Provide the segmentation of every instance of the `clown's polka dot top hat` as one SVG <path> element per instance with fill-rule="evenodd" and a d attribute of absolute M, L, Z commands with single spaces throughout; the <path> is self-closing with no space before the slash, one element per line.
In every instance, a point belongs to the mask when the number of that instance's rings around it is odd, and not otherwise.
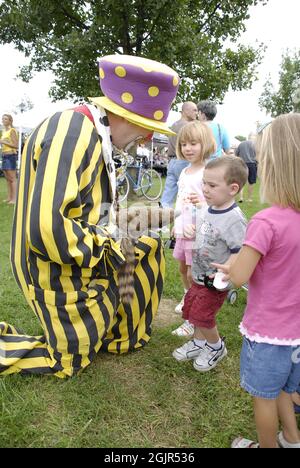
<path fill-rule="evenodd" d="M 115 114 L 120 115 L 130 122 L 134 124 L 153 131 L 168 134 L 175 134 L 168 127 L 166 123 L 171 106 L 177 93 L 180 80 L 178 74 L 168 66 L 158 62 L 140 57 L 124 55 L 110 55 L 99 59 L 99 64 L 100 86 L 105 96 L 96 98 L 90 98 L 91 102 L 101 106 Z"/>

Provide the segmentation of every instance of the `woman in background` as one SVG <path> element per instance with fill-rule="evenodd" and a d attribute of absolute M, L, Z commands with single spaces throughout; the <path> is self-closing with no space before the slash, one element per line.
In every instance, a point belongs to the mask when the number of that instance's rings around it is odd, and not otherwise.
<path fill-rule="evenodd" d="M 2 170 L 6 179 L 7 183 L 7 199 L 3 200 L 9 204 L 15 204 L 16 198 L 16 170 L 17 160 L 18 138 L 17 132 L 13 126 L 13 117 L 9 114 L 4 114 L 2 117 L 2 123 L 4 127 L 0 141 L 0 143 L 2 146 Z"/>

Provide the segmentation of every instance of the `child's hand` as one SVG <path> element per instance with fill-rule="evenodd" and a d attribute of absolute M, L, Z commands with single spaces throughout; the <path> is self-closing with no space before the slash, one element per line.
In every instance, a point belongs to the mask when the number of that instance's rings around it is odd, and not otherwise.
<path fill-rule="evenodd" d="M 182 199 L 183 204 L 189 204 L 191 203 L 190 199 L 190 195 L 185 195 Z"/>
<path fill-rule="evenodd" d="M 203 199 L 199 194 L 195 193 L 191 193 L 189 196 L 189 202 L 193 204 L 194 205 L 200 204 L 204 203 Z"/>
<path fill-rule="evenodd" d="M 192 224 L 187 224 L 183 229 L 183 233 L 185 238 L 188 239 L 193 239 L 195 238 L 196 230 L 196 226 Z"/>
<path fill-rule="evenodd" d="M 229 271 L 230 266 L 228 264 L 224 264 L 212 263 L 211 264 L 213 267 L 219 269 L 217 270 L 223 272 L 225 276 L 223 278 L 223 282 L 228 281 L 230 280 Z"/>

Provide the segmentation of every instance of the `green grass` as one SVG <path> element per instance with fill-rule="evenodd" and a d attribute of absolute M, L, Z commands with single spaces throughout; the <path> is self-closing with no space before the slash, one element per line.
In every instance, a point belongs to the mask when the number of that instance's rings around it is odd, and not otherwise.
<path fill-rule="evenodd" d="M 25 377 L 14 375 L 0 378 L 0 447 L 157 447 L 228 447 L 235 436 L 240 434 L 256 438 L 250 397 L 239 388 L 239 354 L 241 343 L 238 327 L 246 301 L 246 294 L 241 290 L 237 303 L 232 306 L 225 304 L 219 317 L 219 330 L 226 336 L 229 355 L 215 370 L 207 374 L 201 374 L 194 371 L 191 363 L 178 363 L 171 356 L 172 350 L 184 341 L 171 335 L 172 323 L 163 326 L 155 324 L 151 341 L 143 350 L 120 356 L 100 353 L 90 367 L 77 377 L 63 381 L 52 377 L 31 376 Z M 9 246 L 13 209 L 0 201 L 0 236 L 1 240 L 0 261 L 0 320 L 9 322 L 31 334 L 38 334 L 42 330 L 14 281 L 9 262 Z M 171 251 L 167 251 L 167 271 L 164 298 L 180 300 L 182 290 L 177 266 Z M 260 209 L 256 192 L 252 208 L 244 202 L 243 208 L 247 216 Z M 0 178 L 0 200 L 5 199 L 5 181 Z"/>

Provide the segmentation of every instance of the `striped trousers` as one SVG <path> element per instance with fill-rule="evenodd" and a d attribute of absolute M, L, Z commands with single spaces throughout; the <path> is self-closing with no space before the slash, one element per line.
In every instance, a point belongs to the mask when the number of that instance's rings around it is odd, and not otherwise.
<path fill-rule="evenodd" d="M 23 334 L 13 326 L 4 322 L 0 323 L 0 374 L 5 375 L 14 373 L 54 375 L 61 378 L 74 375 L 87 367 L 96 356 L 99 350 L 114 353 L 124 353 L 144 346 L 150 339 L 152 321 L 157 311 L 162 292 L 165 268 L 165 260 L 160 238 L 142 236 L 136 245 L 135 292 L 132 304 L 123 306 L 119 300 L 116 272 L 112 270 L 107 277 L 94 279 L 84 291 L 72 291 L 68 293 L 55 293 L 49 290 L 40 295 L 38 288 L 29 288 L 30 305 L 38 317 L 44 332 L 44 336 L 30 336 Z"/>

